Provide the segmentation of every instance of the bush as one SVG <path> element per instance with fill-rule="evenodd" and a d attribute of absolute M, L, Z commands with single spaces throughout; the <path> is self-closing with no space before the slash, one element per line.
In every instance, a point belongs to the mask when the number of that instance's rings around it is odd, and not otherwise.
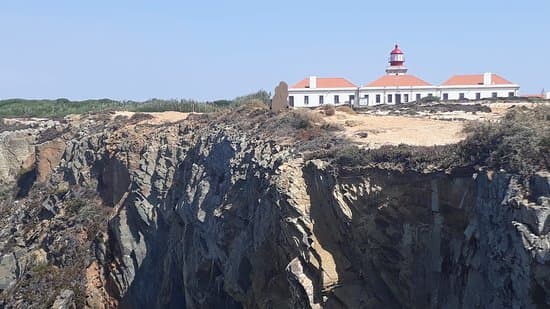
<path fill-rule="evenodd" d="M 129 122 L 132 124 L 136 124 L 143 121 L 152 119 L 155 117 L 149 114 L 139 112 L 134 114 L 130 117 Z"/>
<path fill-rule="evenodd" d="M 550 106 L 540 106 L 534 109 L 512 109 L 500 122 L 473 122 L 466 126 L 464 131 L 467 135 L 466 139 L 457 144 L 425 147 L 404 145 L 394 146 L 384 146 L 378 149 L 360 149 L 355 146 L 350 146 L 338 149 L 333 155 L 337 163 L 345 166 L 350 165 L 371 165 L 388 164 L 418 171 L 427 170 L 440 170 L 468 166 L 481 166 L 493 169 L 503 169 L 509 172 L 525 175 L 529 175 L 541 170 L 550 170 Z"/>
<path fill-rule="evenodd" d="M 73 214 L 77 214 L 82 208 L 86 206 L 86 204 L 83 200 L 79 199 L 72 199 L 66 202 L 66 209 L 68 213 Z"/>
<path fill-rule="evenodd" d="M 321 118 L 319 114 L 309 110 L 303 109 L 296 109 L 298 110 L 293 110 L 285 114 L 285 117 L 280 120 L 284 123 L 288 123 L 295 129 L 304 129 L 313 127 L 317 124 L 321 124 L 325 121 Z"/>
<path fill-rule="evenodd" d="M 201 102 L 193 100 L 183 99 L 172 99 L 168 100 L 160 99 L 151 99 L 143 102 L 129 101 L 119 101 L 107 99 L 77 101 L 73 101 L 63 98 L 55 100 L 37 100 L 15 99 L 0 100 L 0 117 L 62 117 L 72 114 L 81 114 L 93 112 L 117 111 L 150 112 L 162 112 L 169 111 L 188 112 L 211 113 L 220 111 L 230 109 L 250 101 L 255 100 L 261 102 L 267 106 L 270 100 L 270 93 L 262 90 L 255 93 L 239 97 L 232 100 L 219 100 L 212 102 Z M 3 129 L 0 123 L 0 131 Z"/>
<path fill-rule="evenodd" d="M 387 165 L 400 168 L 419 171 L 446 168 L 452 167 L 456 161 L 454 145 L 434 146 L 413 146 L 401 144 L 397 146 L 386 145 L 376 149 L 361 149 L 356 146 L 351 146 L 345 147 L 337 151 L 335 155 L 336 162 L 341 165 Z"/>
<path fill-rule="evenodd" d="M 473 122 L 467 125 L 464 131 L 468 136 L 459 146 L 460 155 L 467 163 L 485 165 L 494 168 L 501 168 L 509 171 L 529 174 L 542 169 L 549 169 L 550 163 L 550 106 L 540 106 L 534 109 L 514 109 L 508 112 L 502 120 L 496 123 L 486 122 Z"/>
<path fill-rule="evenodd" d="M 337 111 L 342 112 L 348 114 L 357 114 L 353 108 L 349 106 L 339 106 L 335 108 Z"/>
<path fill-rule="evenodd" d="M 440 97 L 436 96 L 429 96 L 421 98 L 420 102 L 425 103 L 439 102 L 440 101 Z"/>
<path fill-rule="evenodd" d="M 327 105 L 321 105 L 323 106 L 319 107 L 319 110 L 323 111 L 323 113 L 327 116 L 331 116 L 335 115 L 335 113 L 336 109 L 335 109 L 334 105 L 330 104 L 325 104 Z"/>

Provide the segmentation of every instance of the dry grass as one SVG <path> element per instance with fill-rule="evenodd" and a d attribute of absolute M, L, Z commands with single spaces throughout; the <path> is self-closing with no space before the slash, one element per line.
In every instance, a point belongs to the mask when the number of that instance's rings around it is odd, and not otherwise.
<path fill-rule="evenodd" d="M 338 106 L 337 108 L 336 106 L 336 111 L 352 115 L 358 114 L 349 106 Z"/>

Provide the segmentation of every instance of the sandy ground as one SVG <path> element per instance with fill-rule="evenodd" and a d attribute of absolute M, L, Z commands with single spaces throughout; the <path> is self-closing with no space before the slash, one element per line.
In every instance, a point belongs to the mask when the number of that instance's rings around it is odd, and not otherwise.
<path fill-rule="evenodd" d="M 336 115 L 323 117 L 326 121 L 344 126 L 344 135 L 352 141 L 369 148 L 377 148 L 383 145 L 397 145 L 402 143 L 411 145 L 424 146 L 440 145 L 456 143 L 466 138 L 462 131 L 467 122 L 472 120 L 489 121 L 496 121 L 501 117 L 511 108 L 521 106 L 531 108 L 542 103 L 491 103 L 485 104 L 491 108 L 491 113 L 478 112 L 473 114 L 461 111 L 445 112 L 412 116 L 396 116 L 380 114 L 349 114 L 337 111 Z M 359 133 L 367 133 L 367 137 L 361 137 Z"/>
<path fill-rule="evenodd" d="M 186 113 L 171 111 L 165 112 L 153 112 L 147 113 L 155 117 L 149 120 L 143 121 L 141 122 L 146 122 L 150 124 L 159 124 L 175 122 L 186 119 L 190 113 Z M 130 117 L 136 113 L 125 111 L 117 111 L 113 117 L 120 115 Z"/>
<path fill-rule="evenodd" d="M 465 137 L 461 132 L 463 128 L 464 121 L 446 121 L 415 117 L 395 116 L 384 116 L 366 115 L 360 114 L 352 115 L 341 112 L 337 112 L 334 116 L 325 117 L 326 121 L 342 125 L 345 129 L 343 133 L 348 139 L 370 148 L 377 148 L 383 145 L 397 145 L 402 143 L 411 145 L 428 146 L 456 143 Z M 359 133 L 367 133 L 367 137 L 361 137 Z"/>

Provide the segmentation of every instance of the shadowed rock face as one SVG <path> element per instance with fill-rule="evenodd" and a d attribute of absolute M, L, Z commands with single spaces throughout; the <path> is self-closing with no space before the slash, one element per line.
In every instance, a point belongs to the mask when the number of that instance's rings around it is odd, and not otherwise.
<path fill-rule="evenodd" d="M 305 162 L 292 149 L 227 125 L 194 126 L 189 122 L 159 127 L 136 126 L 120 131 L 105 130 L 65 140 L 64 152 L 47 183 L 52 185 L 65 180 L 69 186 L 69 193 L 80 188 L 94 190 L 111 211 L 106 232 L 98 234 L 92 244 L 85 279 L 94 283 L 85 290 L 88 307 L 159 308 L 504 308 L 515 307 L 534 308 L 550 305 L 549 246 L 549 176 L 543 173 L 525 181 L 511 174 L 468 170 L 426 174 L 370 168 L 337 169 L 326 162 L 317 160 Z M 3 243 L 0 263 L 1 283 L 6 295 L 24 273 L 18 269 L 26 247 L 31 248 L 35 240 L 29 239 L 25 245 L 11 249 Z M 43 220 L 61 220 L 66 206 L 54 199 L 47 206 L 51 214 Z M 15 298 L 4 297 L 8 306 L 15 307 Z"/>

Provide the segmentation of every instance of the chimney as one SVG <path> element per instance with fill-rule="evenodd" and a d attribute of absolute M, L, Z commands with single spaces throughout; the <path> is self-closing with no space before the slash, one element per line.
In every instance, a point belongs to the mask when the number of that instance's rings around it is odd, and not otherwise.
<path fill-rule="evenodd" d="M 309 88 L 313 89 L 317 88 L 317 77 L 315 76 L 310 76 L 309 79 Z"/>
<path fill-rule="evenodd" d="M 491 85 L 492 83 L 492 73 L 488 73 L 488 72 L 483 74 L 483 85 Z"/>

